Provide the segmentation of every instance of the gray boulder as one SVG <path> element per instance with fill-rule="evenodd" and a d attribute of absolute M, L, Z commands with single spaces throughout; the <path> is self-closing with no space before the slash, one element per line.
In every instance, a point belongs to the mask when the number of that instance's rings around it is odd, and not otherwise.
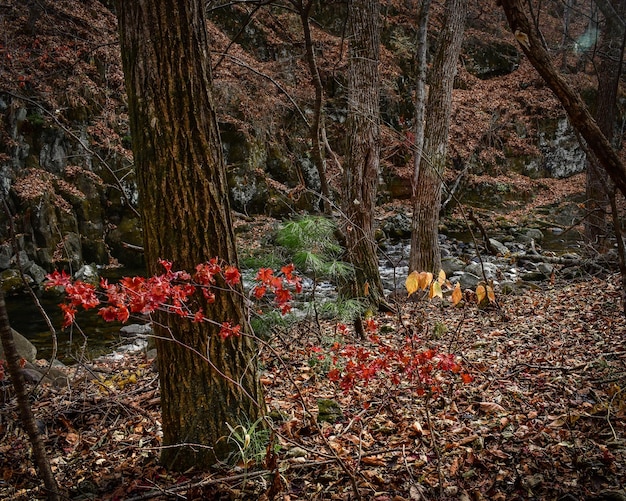
<path fill-rule="evenodd" d="M 464 290 L 467 289 L 473 289 L 483 280 L 475 274 L 465 272 L 461 272 L 460 274 L 454 276 L 450 279 L 452 283 L 460 282 L 460 288 Z"/>
<path fill-rule="evenodd" d="M 441 266 L 444 271 L 448 277 L 453 275 L 456 272 L 461 271 L 465 268 L 466 264 L 463 260 L 453 256 L 449 257 L 442 258 Z"/>
<path fill-rule="evenodd" d="M 498 268 L 495 264 L 487 262 L 483 263 L 484 268 L 485 276 L 487 280 L 493 280 L 497 278 Z M 465 272 L 470 273 L 479 277 L 483 277 L 483 273 L 482 268 L 480 263 L 475 262 L 466 266 L 464 270 Z"/>
<path fill-rule="evenodd" d="M 11 245 L 7 243 L 0 245 L 0 270 L 4 270 L 10 268 L 11 264 L 11 258 L 12 252 Z"/>
<path fill-rule="evenodd" d="M 394 239 L 409 238 L 411 235 L 411 219 L 406 214 L 398 213 L 386 219 L 382 224 L 382 229 L 389 238 Z"/>
<path fill-rule="evenodd" d="M 144 337 L 152 334 L 152 329 L 151 324 L 130 324 L 124 326 L 120 328 L 120 333 L 121 337 L 127 338 L 140 337 Z"/>
<path fill-rule="evenodd" d="M 20 272 L 16 269 L 8 269 L 0 273 L 0 280 L 2 285 L 2 289 L 4 293 L 8 295 L 16 293 L 23 291 L 25 287 Z M 33 283 L 33 279 L 28 275 L 24 275 L 29 285 Z"/>
<path fill-rule="evenodd" d="M 529 242 L 533 240 L 538 243 L 542 242 L 544 238 L 544 235 L 542 231 L 538 229 L 530 228 L 525 231 L 524 233 L 519 236 L 519 240 L 523 242 Z"/>
<path fill-rule="evenodd" d="M 489 241 L 490 245 L 495 249 L 498 254 L 503 256 L 507 256 L 510 252 L 509 248 L 505 245 L 497 240 L 490 237 Z"/>
<path fill-rule="evenodd" d="M 16 331 L 12 329 L 13 336 L 17 351 L 19 356 L 29 362 L 33 362 L 36 360 L 37 350 L 35 346 L 27 339 Z M 0 359 L 5 360 L 4 350 L 3 349 L 2 344 L 0 344 Z"/>
<path fill-rule="evenodd" d="M 47 272 L 40 266 L 33 262 L 26 271 L 32 277 L 36 284 L 40 285 L 46 280 L 46 276 Z"/>
<path fill-rule="evenodd" d="M 22 371 L 27 381 L 35 384 L 41 382 L 55 386 L 57 388 L 62 388 L 68 386 L 68 379 L 66 373 L 59 368 L 54 366 L 49 368 L 48 366 L 40 367 L 30 362 L 26 362 L 26 364 Z"/>
<path fill-rule="evenodd" d="M 96 267 L 92 265 L 84 265 L 74 274 L 74 279 L 82 281 L 96 286 L 99 282 L 100 278 L 98 271 Z"/>

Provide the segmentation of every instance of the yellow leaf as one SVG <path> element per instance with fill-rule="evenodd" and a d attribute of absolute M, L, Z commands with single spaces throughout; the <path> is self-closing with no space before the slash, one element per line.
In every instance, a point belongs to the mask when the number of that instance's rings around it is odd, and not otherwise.
<path fill-rule="evenodd" d="M 479 304 L 483 302 L 486 297 L 487 294 L 484 286 L 483 285 L 479 285 L 476 289 L 477 301 Z"/>
<path fill-rule="evenodd" d="M 432 281 L 433 277 L 433 274 L 429 272 L 421 272 L 419 275 L 419 285 L 422 290 L 426 290 Z"/>
<path fill-rule="evenodd" d="M 463 296 L 460 286 L 460 282 L 457 282 L 455 287 L 452 293 L 451 299 L 454 306 L 455 305 L 456 306 L 461 300 Z"/>
<path fill-rule="evenodd" d="M 430 289 L 429 296 L 432 300 L 433 297 L 439 297 L 443 300 L 443 295 L 440 283 L 437 281 L 435 281 L 431 283 Z"/>
<path fill-rule="evenodd" d="M 445 283 L 446 279 L 446 274 L 444 270 L 442 268 L 439 272 L 437 281 L 442 285 Z"/>
<path fill-rule="evenodd" d="M 417 271 L 413 271 L 413 272 L 409 274 L 406 280 L 405 285 L 409 296 L 416 292 L 420 287 L 420 275 Z"/>
<path fill-rule="evenodd" d="M 369 286 L 370 288 L 369 282 L 365 282 L 364 287 L 364 296 L 368 296 L 369 294 Z"/>
<path fill-rule="evenodd" d="M 492 287 L 491 286 L 487 286 L 487 296 L 489 300 L 490 303 L 494 303 L 496 299 L 495 298 L 495 293 Z"/>

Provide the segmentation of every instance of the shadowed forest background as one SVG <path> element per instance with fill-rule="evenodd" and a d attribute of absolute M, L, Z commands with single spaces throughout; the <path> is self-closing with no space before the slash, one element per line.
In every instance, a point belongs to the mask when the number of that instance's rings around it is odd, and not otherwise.
<path fill-rule="evenodd" d="M 4 210 L 0 211 L 0 278 L 18 350 L 34 421 L 57 493 L 51 492 L 25 428 L 8 364 L 0 365 L 0 494 L 7 499 L 559 499 L 625 499 L 624 296 L 623 226 L 624 98 L 622 63 L 625 35 L 624 9 L 619 1 L 565 0 L 501 2 L 522 7 L 534 30 L 526 34 L 495 1 L 364 1 L 188 2 L 205 10 L 201 17 L 182 9 L 165 18 L 163 36 L 179 33 L 155 61 L 141 60 L 157 37 L 131 6 L 123 13 L 110 2 L 33 1 L 0 3 L 0 177 Z M 64 270 L 74 280 L 97 285 L 101 277 L 158 276 L 167 286 L 187 283 L 184 275 L 165 274 L 161 258 L 188 272 L 197 290 L 213 291 L 218 299 L 190 299 L 180 324 L 161 309 L 132 312 L 124 327 L 101 314 L 80 311 L 72 324 L 57 306 L 65 296 L 44 286 L 54 270 Z M 525 55 L 538 44 L 547 49 L 554 68 L 579 96 L 616 156 L 598 158 L 587 132 Z M 421 133 L 418 104 L 439 90 L 438 82 L 450 85 L 449 129 L 442 129 L 446 154 L 435 159 L 434 107 L 427 104 Z M 463 7 L 460 54 L 447 81 L 436 71 L 446 30 Z M 441 199 L 425 199 L 417 179 L 429 171 Z M 432 242 L 415 241 L 426 209 L 431 210 Z M 210 58 L 171 57 L 186 38 L 192 47 Z M 176 172 L 188 173 L 185 155 L 202 171 L 194 182 Z M 178 19 L 206 20 L 206 39 L 197 40 L 198 26 Z M 197 426 L 202 407 L 216 426 Z M 414 253 L 434 245 L 435 262 Z M 146 103 L 165 103 L 158 90 L 172 100 L 155 113 Z M 188 363 L 208 370 L 202 376 L 186 370 Z M 427 33 L 417 23 L 426 11 Z"/>

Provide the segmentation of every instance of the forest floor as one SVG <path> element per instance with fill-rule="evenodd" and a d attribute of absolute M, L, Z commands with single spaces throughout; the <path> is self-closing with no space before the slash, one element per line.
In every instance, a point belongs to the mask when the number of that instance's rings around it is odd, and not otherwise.
<path fill-rule="evenodd" d="M 476 500 L 539 499 L 543 500 L 626 499 L 626 325 L 621 304 L 621 282 L 616 272 L 564 281 L 557 275 L 519 295 L 497 295 L 497 303 L 482 309 L 467 301 L 453 308 L 449 302 L 399 294 L 395 297 L 397 313 L 377 316 L 366 339 L 354 338 L 352 328 L 310 318 L 271 338 L 272 351 L 262 344 L 260 359 L 272 434 L 253 424 L 237 423 L 230 439 L 241 451 L 230 466 L 206 474 L 192 471 L 181 474 L 168 473 L 157 462 L 161 443 L 158 378 L 152 360 L 139 353 L 117 361 L 102 359 L 72 367 L 70 388 L 38 387 L 32 395 L 33 408 L 44 436 L 57 481 L 73 500 L 214 499 L 255 499 Z M 30 500 L 45 498 L 33 466 L 28 439 L 19 427 L 11 387 L 6 383 L 0 393 L 0 424 L 0 499 Z M 419 357 L 426 366 L 439 354 L 454 353 L 461 368 L 457 374 L 433 369 L 430 385 L 440 387 L 439 393 L 421 392 L 419 386 L 395 370 L 399 352 Z M 381 369 L 365 384 L 357 377 L 350 383 L 332 368 L 348 369 L 347 357 L 354 353 L 355 364 L 388 358 L 389 373 Z M 319 419 L 319 404 L 332 399 L 328 421 Z M 473 380 L 460 381 L 466 372 Z"/>

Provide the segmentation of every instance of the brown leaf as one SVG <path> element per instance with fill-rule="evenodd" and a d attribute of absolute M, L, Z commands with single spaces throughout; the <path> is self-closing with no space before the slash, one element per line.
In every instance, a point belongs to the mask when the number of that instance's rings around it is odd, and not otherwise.
<path fill-rule="evenodd" d="M 507 412 L 502 406 L 494 402 L 486 402 L 484 401 L 479 403 L 480 409 L 484 412 L 488 414 L 505 413 Z"/>

